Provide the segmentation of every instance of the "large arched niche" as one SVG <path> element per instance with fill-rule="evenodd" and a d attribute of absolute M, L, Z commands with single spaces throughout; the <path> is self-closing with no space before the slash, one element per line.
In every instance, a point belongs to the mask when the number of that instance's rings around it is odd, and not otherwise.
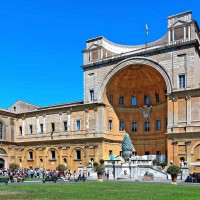
<path fill-rule="evenodd" d="M 171 82 L 165 70 L 158 64 L 151 60 L 143 58 L 131 58 L 120 63 L 114 68 L 110 72 L 105 79 L 101 89 L 102 95 L 99 96 L 102 102 L 103 102 L 107 105 L 112 105 L 106 108 L 107 128 L 109 135 L 112 135 L 113 139 L 120 135 L 123 139 L 124 132 L 129 134 L 138 155 L 150 154 L 165 155 L 167 149 L 165 132 L 166 134 L 167 108 L 167 102 L 166 93 L 171 93 Z M 144 99 L 147 95 L 150 99 L 150 103 L 146 105 L 151 108 L 151 114 L 149 118 L 144 118 L 142 107 L 146 104 Z M 123 97 L 124 101 L 123 105 L 119 104 L 119 97 Z M 136 105 L 132 105 L 132 97 L 136 98 Z M 133 130 L 133 123 L 137 123 L 137 131 Z M 124 123 L 124 130 L 122 131 L 120 127 L 120 122 Z M 149 123 L 150 129 L 146 129 L 147 121 Z M 110 103 L 110 95 L 112 95 L 112 100 Z M 157 94 L 159 97 L 159 102 L 156 98 Z"/>
<path fill-rule="evenodd" d="M 135 58 L 131 58 L 124 60 L 116 65 L 107 75 L 102 84 L 100 88 L 100 91 L 98 97 L 98 101 L 100 102 L 104 102 L 105 100 L 106 91 L 110 82 L 112 81 L 115 76 L 116 78 L 119 73 L 120 75 L 120 72 L 125 70 L 127 68 L 135 68 L 135 74 L 140 75 L 136 73 L 143 72 L 143 68 L 145 67 L 146 68 L 145 72 L 149 71 L 153 72 L 150 74 L 153 76 L 148 75 L 148 73 L 146 74 L 148 78 L 148 80 L 153 80 L 154 77 L 155 79 L 155 75 L 161 80 L 162 78 L 162 83 L 165 84 L 166 89 L 165 90 L 166 93 L 170 94 L 172 90 L 171 82 L 169 77 L 166 71 L 161 65 L 154 61 L 153 60 L 141 57 L 133 57 Z M 120 85 L 115 86 L 118 87 L 121 85 L 122 81 L 120 81 Z M 145 81 L 145 77 L 143 75 L 143 81 Z M 142 75 L 140 78 L 141 78 L 142 81 Z M 126 76 L 127 78 L 125 79 L 128 79 L 128 77 Z"/>

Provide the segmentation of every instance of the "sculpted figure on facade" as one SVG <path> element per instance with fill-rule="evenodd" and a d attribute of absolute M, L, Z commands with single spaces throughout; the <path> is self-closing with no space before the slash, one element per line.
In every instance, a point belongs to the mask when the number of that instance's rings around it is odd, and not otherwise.
<path fill-rule="evenodd" d="M 151 117 L 151 110 L 152 106 L 149 106 L 149 107 L 146 105 L 142 106 L 144 107 L 139 107 L 142 109 L 143 117 L 146 119 Z"/>

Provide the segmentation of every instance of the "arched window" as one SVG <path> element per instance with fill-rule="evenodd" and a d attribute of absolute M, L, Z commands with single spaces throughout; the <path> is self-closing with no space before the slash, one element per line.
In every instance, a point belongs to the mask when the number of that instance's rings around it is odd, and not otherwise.
<path fill-rule="evenodd" d="M 3 138 L 4 132 L 3 130 L 4 126 L 3 128 L 3 124 L 4 123 L 0 122 L 0 140 L 4 139 Z"/>

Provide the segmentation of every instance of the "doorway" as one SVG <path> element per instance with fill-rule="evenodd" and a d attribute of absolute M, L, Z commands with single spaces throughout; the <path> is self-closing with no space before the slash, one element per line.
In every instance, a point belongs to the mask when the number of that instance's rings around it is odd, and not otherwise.
<path fill-rule="evenodd" d="M 4 169 L 5 165 L 5 163 L 4 159 L 0 158 L 0 169 Z"/>

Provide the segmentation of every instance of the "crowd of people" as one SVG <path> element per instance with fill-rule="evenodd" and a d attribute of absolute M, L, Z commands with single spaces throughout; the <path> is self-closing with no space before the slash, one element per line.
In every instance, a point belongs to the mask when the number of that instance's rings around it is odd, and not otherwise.
<path fill-rule="evenodd" d="M 8 169 L 0 169 L 0 176 L 2 176 L 9 177 L 11 181 L 17 182 L 21 182 L 25 180 L 27 178 L 36 178 L 40 179 L 51 178 L 61 178 L 67 180 L 73 180 L 77 181 L 80 180 L 80 181 L 85 179 L 86 177 L 90 176 L 89 171 L 88 174 L 84 171 L 82 171 L 76 172 L 76 169 L 73 173 L 73 174 L 69 171 L 71 170 L 67 170 L 63 172 L 59 172 L 58 170 L 52 170 L 48 169 L 48 170 L 36 168 L 35 169 L 31 168 L 25 168 L 21 169 L 14 170 Z M 108 179 L 109 177 L 109 171 L 108 171 L 103 175 Z"/>

